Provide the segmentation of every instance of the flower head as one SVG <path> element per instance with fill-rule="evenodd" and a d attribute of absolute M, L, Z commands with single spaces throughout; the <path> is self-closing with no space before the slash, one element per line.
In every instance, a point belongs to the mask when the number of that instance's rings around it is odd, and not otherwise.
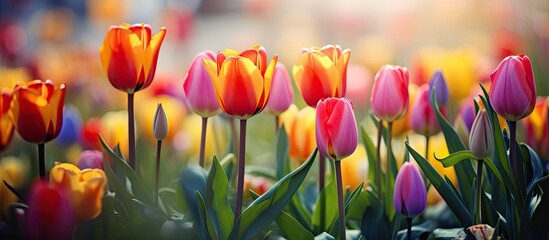
<path fill-rule="evenodd" d="M 218 114 L 221 110 L 218 103 L 212 81 L 207 71 L 203 62 L 203 59 L 207 59 L 212 61 L 216 61 L 216 55 L 211 51 L 207 50 L 196 55 L 184 79 L 183 88 L 187 102 L 193 112 L 203 117 L 209 117 Z"/>
<path fill-rule="evenodd" d="M 288 109 L 292 103 L 293 99 L 293 91 L 289 75 L 285 67 L 282 63 L 276 63 L 275 69 L 272 82 L 271 91 L 269 95 L 269 99 L 265 108 L 266 112 L 271 114 L 277 116 Z"/>
<path fill-rule="evenodd" d="M 336 160 L 341 160 L 354 152 L 357 146 L 358 133 L 357 126 L 353 110 L 352 104 L 347 98 L 329 98 L 318 101 L 316 113 L 316 142 L 321 155 Z"/>
<path fill-rule="evenodd" d="M 402 166 L 399 171 L 395 180 L 394 197 L 393 201 L 396 211 L 407 217 L 413 217 L 419 215 L 425 210 L 427 203 L 427 194 L 425 184 L 417 166 L 409 162 L 405 162 Z"/>
<path fill-rule="evenodd" d="M 399 66 L 385 65 L 379 71 L 376 75 L 372 90 L 372 94 L 370 99 L 372 112 L 373 112 L 375 116 L 385 121 L 394 121 L 403 117 L 404 117 L 408 109 L 409 101 L 408 85 L 409 81 L 409 74 L 407 69 Z"/>
<path fill-rule="evenodd" d="M 162 106 L 162 104 L 158 104 L 155 115 L 153 123 L 153 131 L 154 135 L 157 140 L 162 140 L 167 136 L 168 132 L 168 123 L 166 115 Z"/>

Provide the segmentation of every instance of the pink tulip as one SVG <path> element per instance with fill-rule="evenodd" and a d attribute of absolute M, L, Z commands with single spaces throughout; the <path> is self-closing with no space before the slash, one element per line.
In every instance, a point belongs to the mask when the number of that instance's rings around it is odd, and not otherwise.
<path fill-rule="evenodd" d="M 187 101 L 192 111 L 203 117 L 208 117 L 216 115 L 221 111 L 214 90 L 212 81 L 203 63 L 203 59 L 208 59 L 216 62 L 216 54 L 209 50 L 207 50 L 196 55 L 184 79 L 183 88 Z"/>
<path fill-rule="evenodd" d="M 427 205 L 427 196 L 426 187 L 417 166 L 409 162 L 405 162 L 402 166 L 399 171 L 395 181 L 394 194 L 393 202 L 396 211 L 407 217 L 413 217 L 422 213 L 425 209 Z"/>
<path fill-rule="evenodd" d="M 527 116 L 533 111 L 536 101 L 536 90 L 534 82 L 534 77 L 531 63 L 529 57 L 521 54 L 514 56 L 509 56 L 502 60 L 502 61 L 491 75 L 490 98 L 493 109 L 501 116 L 510 121 L 517 121 Z"/>
<path fill-rule="evenodd" d="M 389 121 L 391 122 L 404 117 L 407 111 L 409 103 L 409 95 L 408 90 L 409 74 L 406 68 L 398 66 L 388 65 L 384 65 L 376 75 L 374 84 L 372 90 L 372 94 L 370 98 L 371 106 L 374 115 L 382 120 Z"/>
<path fill-rule="evenodd" d="M 417 96 L 411 112 L 411 124 L 412 128 L 415 132 L 420 134 L 424 136 L 430 136 L 434 135 L 440 131 L 440 127 L 437 120 L 434 110 L 431 105 L 429 96 L 430 90 L 428 85 L 424 83 L 418 90 Z M 440 110 L 445 112 L 445 108 L 443 106 Z"/>
<path fill-rule="evenodd" d="M 335 160 L 340 160 L 350 155 L 355 151 L 357 144 L 358 132 L 352 104 L 347 98 L 328 98 L 319 101 L 316 107 L 316 140 L 318 149 L 322 156 L 331 158 Z"/>
<path fill-rule="evenodd" d="M 273 115 L 277 116 L 288 109 L 291 104 L 293 100 L 293 91 L 289 75 L 285 67 L 282 63 L 278 63 L 275 67 L 271 88 L 268 101 L 265 110 L 269 113 Z"/>

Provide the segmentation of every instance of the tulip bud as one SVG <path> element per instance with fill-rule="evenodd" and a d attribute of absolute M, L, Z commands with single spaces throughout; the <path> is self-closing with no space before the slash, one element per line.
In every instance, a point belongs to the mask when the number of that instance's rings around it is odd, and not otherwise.
<path fill-rule="evenodd" d="M 186 100 L 191 110 L 202 117 L 209 117 L 218 114 L 221 110 L 218 103 L 212 81 L 203 63 L 203 59 L 208 59 L 216 62 L 216 55 L 211 51 L 207 50 L 196 55 L 184 79 L 183 88 Z"/>
<path fill-rule="evenodd" d="M 435 71 L 429 83 L 429 100 L 432 93 L 433 89 L 436 89 L 436 98 L 437 102 L 440 106 L 444 106 L 448 103 L 449 99 L 449 92 L 445 77 L 444 76 L 441 71 Z"/>
<path fill-rule="evenodd" d="M 347 98 L 328 98 L 319 101 L 316 107 L 316 140 L 319 151 L 323 157 L 328 157 L 338 161 L 352 154 L 355 150 L 357 146 L 358 132 L 352 104 Z"/>
<path fill-rule="evenodd" d="M 80 155 L 76 165 L 79 169 L 100 169 L 104 170 L 104 168 L 103 155 L 101 151 L 95 150 L 84 150 Z"/>
<path fill-rule="evenodd" d="M 168 130 L 168 123 L 166 115 L 162 106 L 162 104 L 158 104 L 156 111 L 155 116 L 153 123 L 153 131 L 154 135 L 157 140 L 162 140 L 167 136 Z"/>
<path fill-rule="evenodd" d="M 407 111 L 409 103 L 409 95 L 408 90 L 409 74 L 407 69 L 399 66 L 385 65 L 379 71 L 376 75 L 370 99 L 372 111 L 375 116 L 385 121 L 394 121 L 403 117 L 404 117 Z"/>
<path fill-rule="evenodd" d="M 411 115 L 411 124 L 412 128 L 415 132 L 425 136 L 430 136 L 434 135 L 440 131 L 440 127 L 433 108 L 430 103 L 429 98 L 429 86 L 423 85 L 418 91 L 418 95 L 415 100 L 412 110 Z M 445 113 L 445 108 L 443 106 L 440 110 Z"/>
<path fill-rule="evenodd" d="M 11 141 L 13 134 L 14 126 L 12 122 L 9 117 L 10 104 L 13 92 L 10 88 L 2 88 L 0 91 L 0 114 L 1 112 L 0 119 L 0 151 L 5 150 Z"/>
<path fill-rule="evenodd" d="M 405 162 L 402 166 L 399 171 L 395 181 L 394 193 L 394 197 L 393 201 L 396 211 L 407 217 L 413 217 L 422 213 L 425 209 L 427 205 L 427 194 L 425 184 L 417 166 L 409 162 Z"/>
<path fill-rule="evenodd" d="M 477 240 L 491 240 L 494 234 L 495 230 L 495 229 L 490 226 L 486 224 L 481 224 L 477 225 L 471 226 L 467 228 L 475 238 Z"/>
<path fill-rule="evenodd" d="M 277 116 L 283 112 L 287 110 L 292 103 L 293 99 L 293 91 L 289 75 L 285 67 L 282 63 L 278 63 L 275 67 L 271 88 L 268 101 L 265 109 L 267 113 Z"/>
<path fill-rule="evenodd" d="M 469 138 L 469 146 L 471 151 L 478 159 L 482 159 L 488 156 L 492 153 L 494 146 L 492 134 L 492 128 L 490 120 L 487 113 L 485 109 L 481 109 L 476 116 L 472 126 L 471 131 Z"/>
<path fill-rule="evenodd" d="M 490 99 L 493 109 L 501 116 L 510 121 L 517 121 L 527 116 L 533 111 L 536 100 L 536 90 L 534 82 L 534 77 L 531 63 L 529 58 L 525 55 L 520 54 L 516 56 L 509 56 L 502 60 L 494 72 L 490 76 L 491 80 L 490 91 Z"/>

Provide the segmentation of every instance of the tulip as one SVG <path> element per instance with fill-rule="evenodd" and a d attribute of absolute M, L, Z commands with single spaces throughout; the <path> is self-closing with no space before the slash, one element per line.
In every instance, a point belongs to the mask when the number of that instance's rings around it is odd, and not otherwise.
<path fill-rule="evenodd" d="M 493 239 L 493 236 L 495 232 L 495 229 L 490 226 L 486 224 L 477 224 L 479 225 L 474 225 L 467 228 L 468 231 L 473 235 L 476 240 L 489 240 Z"/>
<path fill-rule="evenodd" d="M 546 147 L 549 146 L 549 141 L 548 112 L 549 114 L 548 105 L 549 101 L 547 97 L 538 97 L 538 99 L 534 109 L 531 115 L 524 119 L 523 123 L 525 128 L 525 139 L 527 144 L 533 148 L 535 152 L 539 154 L 540 158 L 545 159 L 549 159 L 549 148 Z"/>
<path fill-rule="evenodd" d="M 80 155 L 77 161 L 76 166 L 80 169 L 99 169 L 104 170 L 103 152 L 96 150 L 84 150 Z"/>
<path fill-rule="evenodd" d="M 357 146 L 358 132 L 352 104 L 347 98 L 327 98 L 319 101 L 316 107 L 316 140 L 319 151 L 323 157 L 335 160 L 336 177 L 338 194 L 339 224 L 340 239 L 345 239 L 345 214 L 344 210 L 342 177 L 340 160 L 341 160 L 355 152 Z"/>
<path fill-rule="evenodd" d="M 316 107 L 318 101 L 324 98 L 335 97 L 337 98 L 344 97 L 346 92 L 346 77 L 347 67 L 351 51 L 348 49 L 342 50 L 339 45 L 327 45 L 321 48 L 312 47 L 310 48 L 304 48 L 292 70 L 293 75 L 297 86 L 307 104 L 312 107 Z"/>
<path fill-rule="evenodd" d="M 269 99 L 265 108 L 266 112 L 271 114 L 275 116 L 279 116 L 280 114 L 288 109 L 292 103 L 293 99 L 293 91 L 289 75 L 285 67 L 282 63 L 277 63 L 274 72 L 272 82 L 271 90 L 269 95 Z"/>
<path fill-rule="evenodd" d="M 425 185 L 423 179 L 417 166 L 409 162 L 405 162 L 401 167 L 395 180 L 394 197 L 393 201 L 396 211 L 407 217 L 413 217 L 422 213 L 426 209 L 427 194 Z"/>
<path fill-rule="evenodd" d="M 101 144 L 99 140 L 99 135 L 102 131 L 102 124 L 101 119 L 94 117 L 92 117 L 85 121 L 81 129 L 80 138 L 80 142 L 83 147 L 90 149 L 97 150 L 101 150 Z"/>
<path fill-rule="evenodd" d="M 244 188 L 244 192 L 249 192 L 250 190 L 254 192 L 259 195 L 263 195 L 265 192 L 271 188 L 273 184 L 263 177 L 260 177 L 246 174 L 245 179 Z"/>
<path fill-rule="evenodd" d="M 26 174 L 27 170 L 25 165 L 22 163 L 21 159 L 14 157 L 5 157 L 0 160 L 0 219 L 7 215 L 11 204 L 12 203 L 17 201 L 17 196 L 10 190 L 7 187 L 3 182 L 4 181 L 14 188 L 18 188 L 22 186 L 26 178 Z"/>
<path fill-rule="evenodd" d="M 11 99 L 12 97 L 13 91 L 7 88 L 2 88 L 0 91 L 0 114 L 1 112 L 0 119 L 0 151 L 6 149 L 11 141 L 13 134 L 14 126 L 11 120 L 10 120 L 8 112 L 9 112 Z"/>
<path fill-rule="evenodd" d="M 159 172 L 160 164 L 161 147 L 162 141 L 166 136 L 168 132 L 168 123 L 166 115 L 162 106 L 159 102 L 155 115 L 153 125 L 153 131 L 154 135 L 157 140 L 157 149 L 156 164 L 155 187 L 155 192 L 154 196 L 155 196 L 154 200 L 155 206 L 157 205 L 158 197 Z"/>
<path fill-rule="evenodd" d="M 102 200 L 104 192 L 104 188 L 107 182 L 107 178 L 103 170 L 99 169 L 87 169 L 81 170 L 73 164 L 67 163 L 60 163 L 56 162 L 50 173 L 50 185 L 63 191 L 69 198 L 71 206 L 73 210 L 74 219 L 80 221 L 85 221 L 95 219 L 101 212 L 102 204 Z"/>
<path fill-rule="evenodd" d="M 71 105 L 66 107 L 64 111 L 63 118 L 63 125 L 59 134 L 56 140 L 58 143 L 66 145 L 74 143 L 78 141 L 80 137 L 81 130 L 82 124 L 82 120 L 79 112 L 77 108 Z"/>
<path fill-rule="evenodd" d="M 404 117 L 407 111 L 409 103 L 409 96 L 408 89 L 409 75 L 407 69 L 399 66 L 385 65 L 379 71 L 376 75 L 372 90 L 372 94 L 370 99 L 372 111 L 374 115 L 382 120 L 391 122 Z"/>
<path fill-rule="evenodd" d="M 44 144 L 49 141 L 57 137 L 62 127 L 63 117 L 63 109 L 65 94 L 65 84 L 56 87 L 51 80 L 42 81 L 40 80 L 34 80 L 27 83 L 16 84 L 10 106 L 10 117 L 17 131 L 22 138 L 29 142 L 38 144 L 39 168 L 39 173 L 40 177 L 45 178 L 45 151 Z"/>
<path fill-rule="evenodd" d="M 403 118 L 394 121 L 393 123 L 393 127 L 392 132 L 394 136 L 403 136 L 411 130 L 411 125 L 410 121 L 414 106 L 413 104 L 409 104 L 408 110 Z M 415 84 L 411 83 L 409 86 L 409 103 L 414 103 L 416 100 L 419 87 Z"/>
<path fill-rule="evenodd" d="M 142 97 L 138 98 L 135 105 L 141 106 L 136 111 L 137 116 L 139 117 L 139 121 L 135 123 L 138 124 L 138 129 L 143 129 L 142 133 L 144 138 L 152 143 L 156 143 L 157 139 L 153 131 L 154 119 L 156 115 L 150 113 L 155 113 L 158 107 L 158 103 L 162 104 L 162 108 L 163 108 L 167 118 L 168 128 L 164 140 L 172 141 L 177 132 L 181 129 L 181 124 L 186 116 L 187 108 L 181 106 L 181 100 L 167 95 L 154 96 L 147 94 L 143 94 Z"/>
<path fill-rule="evenodd" d="M 449 92 L 447 84 L 444 76 L 441 71 L 435 71 L 429 83 L 429 100 L 432 93 L 433 89 L 436 89 L 436 99 L 439 106 L 444 106 L 448 103 L 449 99 Z"/>
<path fill-rule="evenodd" d="M 276 54 L 268 65 L 267 62 L 267 54 L 265 49 L 261 45 L 257 45 L 241 53 L 231 49 L 226 49 L 218 53 L 217 58 L 217 63 L 208 59 L 203 59 L 204 64 L 212 80 L 218 102 L 223 111 L 229 115 L 240 120 L 240 130 L 238 163 L 237 196 L 235 216 L 234 220 L 236 221 L 240 215 L 242 206 L 245 162 L 246 123 L 247 119 L 259 113 L 264 109 L 269 98 L 270 89 L 275 67 L 279 58 Z"/>
<path fill-rule="evenodd" d="M 475 117 L 469 138 L 469 143 L 470 149 L 473 154 L 478 159 L 482 159 L 489 156 L 492 153 L 494 146 L 492 134 L 492 129 L 491 122 L 485 109 L 481 109 L 479 113 Z"/>
<path fill-rule="evenodd" d="M 212 81 L 207 71 L 202 59 L 206 59 L 216 61 L 216 55 L 211 51 L 207 50 L 196 55 L 184 79 L 183 88 L 187 102 L 193 112 L 203 117 L 210 117 L 218 114 L 221 110 L 214 90 Z"/>
<path fill-rule="evenodd" d="M 73 230 L 75 223 L 73 216 L 72 208 L 66 207 L 71 205 L 69 198 L 64 194 L 63 190 L 52 186 L 48 186 L 47 182 L 43 180 L 36 180 L 33 184 L 30 190 L 28 206 L 29 206 L 26 216 L 25 222 L 27 238 L 32 239 L 71 239 L 73 234 Z"/>
<path fill-rule="evenodd" d="M 289 147 L 289 154 L 290 158 L 296 161 L 301 164 L 307 159 L 314 150 L 316 146 L 315 121 L 316 117 L 316 113 L 314 108 L 309 107 L 305 107 L 295 114 L 295 116 L 291 117 L 292 121 L 291 127 L 288 127 Z"/>
<path fill-rule="evenodd" d="M 368 167 L 368 161 L 365 148 L 363 144 L 358 144 L 356 150 L 349 156 L 341 161 L 342 179 L 343 187 L 346 188 L 354 189 L 363 182 L 367 185 Z"/>
<path fill-rule="evenodd" d="M 265 107 L 268 100 L 275 67 L 279 57 L 276 54 L 268 65 L 267 60 L 267 54 L 265 49 L 261 45 L 257 45 L 241 53 L 231 49 L 226 49 L 218 53 L 217 58 L 217 63 L 208 59 L 203 59 L 204 64 L 212 80 L 218 102 L 223 111 L 229 115 L 238 119 L 244 120 L 261 112 Z"/>
<path fill-rule="evenodd" d="M 103 69 L 111 84 L 117 89 L 132 94 L 146 88 L 152 83 L 155 73 L 160 48 L 166 33 L 166 29 L 162 27 L 157 34 L 151 36 L 152 31 L 150 26 L 146 24 L 136 24 L 132 25 L 124 23 L 120 25 L 110 27 L 99 50 Z"/>
<path fill-rule="evenodd" d="M 490 76 L 491 80 L 490 91 L 490 98 L 493 109 L 500 115 L 510 121 L 517 121 L 527 116 L 533 111 L 536 101 L 536 90 L 534 82 L 534 77 L 531 63 L 529 57 L 523 54 L 515 56 L 509 56 L 504 59 Z"/>
<path fill-rule="evenodd" d="M 149 25 L 143 24 L 136 24 L 132 25 L 124 23 L 118 26 L 111 26 L 107 33 L 103 43 L 99 50 L 103 69 L 110 82 L 115 88 L 128 93 L 127 94 L 129 159 L 130 166 L 135 169 L 135 143 L 134 110 L 134 93 L 148 87 L 152 82 L 154 78 L 160 48 L 167 30 L 163 28 L 156 34 L 151 36 L 152 31 Z"/>
<path fill-rule="evenodd" d="M 423 84 L 418 91 L 418 95 L 415 100 L 411 114 L 411 124 L 412 128 L 415 132 L 427 137 L 437 134 L 441 130 L 439 125 L 433 108 L 430 103 L 429 86 Z M 444 107 L 440 109 L 442 112 L 446 112 Z"/>
<path fill-rule="evenodd" d="M 358 132 L 352 104 L 348 99 L 344 98 L 340 99 L 334 98 L 328 98 L 318 102 L 316 114 L 316 140 L 319 151 L 322 156 L 336 160 L 340 160 L 352 154 L 356 150 L 358 136 Z"/>

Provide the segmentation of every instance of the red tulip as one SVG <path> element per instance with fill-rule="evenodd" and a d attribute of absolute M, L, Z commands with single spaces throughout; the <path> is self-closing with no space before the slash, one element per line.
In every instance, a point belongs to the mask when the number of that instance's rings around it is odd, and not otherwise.
<path fill-rule="evenodd" d="M 294 66 L 292 71 L 296 84 L 302 95 L 305 101 L 309 106 L 314 107 L 317 105 L 318 101 L 324 98 L 335 97 L 339 98 L 345 96 L 346 90 L 346 79 L 347 67 L 351 51 L 348 49 L 344 50 L 338 45 L 327 45 L 321 48 L 312 47 L 303 49 L 302 53 Z"/>
<path fill-rule="evenodd" d="M 167 30 L 163 28 L 156 34 L 151 36 L 152 31 L 150 26 L 146 24 L 137 24 L 131 25 L 125 23 L 117 26 L 111 26 L 108 31 L 103 43 L 99 50 L 103 69 L 109 80 L 114 87 L 122 91 L 132 94 L 146 88 L 152 83 L 155 73 L 159 51 Z"/>
<path fill-rule="evenodd" d="M 502 61 L 491 75 L 490 98 L 493 109 L 501 116 L 510 121 L 517 121 L 527 116 L 533 111 L 536 100 L 536 90 L 534 82 L 534 77 L 531 63 L 529 57 L 521 54 L 514 56 L 509 56 L 502 60 Z"/>
<path fill-rule="evenodd" d="M 208 50 L 200 53 L 196 55 L 185 77 L 183 85 L 183 89 L 188 103 L 193 112 L 203 117 L 209 117 L 218 114 L 221 110 L 218 103 L 211 79 L 203 63 L 203 59 L 208 59 L 216 62 L 216 57 L 214 53 Z"/>
<path fill-rule="evenodd" d="M 14 126 L 12 122 L 9 117 L 8 113 L 10 108 L 10 104 L 13 92 L 11 89 L 5 88 L 0 89 L 0 114 L 1 112 L 0 119 L 0 151 L 6 149 L 10 142 L 12 138 L 13 134 Z"/>
<path fill-rule="evenodd" d="M 352 104 L 347 98 L 327 98 L 319 101 L 316 107 L 316 140 L 319 151 L 322 156 L 331 158 L 335 160 L 340 160 L 352 154 L 355 150 L 357 146 L 358 132 Z"/>
<path fill-rule="evenodd" d="M 232 116 L 239 119 L 247 119 L 261 112 L 265 107 L 268 100 L 275 67 L 278 59 L 276 54 L 269 64 L 267 61 L 267 54 L 265 49 L 260 44 L 253 47 L 240 53 L 236 50 L 228 49 L 219 52 L 217 56 L 217 63 L 208 59 L 204 59 L 204 64 L 212 80 L 218 102 L 223 111 Z"/>
<path fill-rule="evenodd" d="M 63 117 L 63 110 L 65 94 L 65 83 L 57 87 L 49 80 L 43 81 L 39 80 L 35 80 L 27 83 L 21 83 L 15 86 L 10 108 L 11 110 L 10 116 L 15 128 L 21 137 L 28 142 L 40 144 L 44 143 L 56 138 L 61 130 Z"/>
<path fill-rule="evenodd" d="M 394 121 L 405 116 L 408 108 L 409 102 L 408 84 L 409 80 L 409 74 L 406 68 L 398 66 L 384 65 L 376 75 L 370 100 L 372 110 L 375 116 L 385 121 Z"/>

